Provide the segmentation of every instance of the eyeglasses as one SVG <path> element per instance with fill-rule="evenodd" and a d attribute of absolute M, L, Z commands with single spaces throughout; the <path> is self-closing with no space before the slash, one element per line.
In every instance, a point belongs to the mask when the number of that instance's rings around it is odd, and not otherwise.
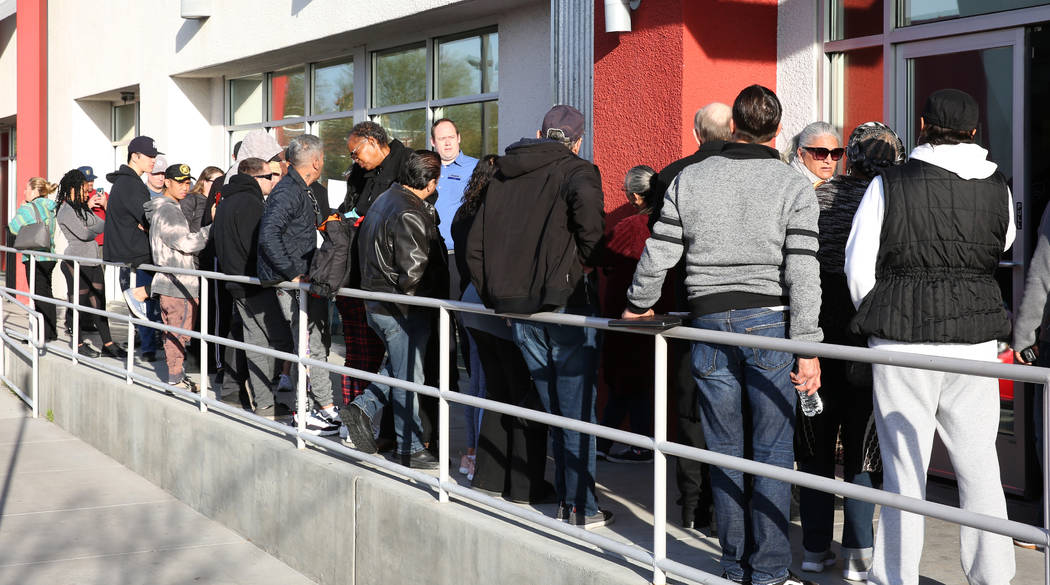
<path fill-rule="evenodd" d="M 260 179 L 264 179 L 271 180 L 273 179 L 275 175 L 279 176 L 279 173 L 268 173 L 270 174 L 257 175 L 253 175 L 253 178 Z"/>
<path fill-rule="evenodd" d="M 364 146 L 368 144 L 368 140 L 362 140 L 360 144 L 350 152 L 350 159 L 354 161 L 358 160 L 357 152 Z"/>
<path fill-rule="evenodd" d="M 829 155 L 833 161 L 838 161 L 844 156 L 844 148 L 840 148 L 830 149 L 822 147 L 808 147 L 804 146 L 802 148 L 810 153 L 815 159 L 822 160 L 826 159 Z"/>

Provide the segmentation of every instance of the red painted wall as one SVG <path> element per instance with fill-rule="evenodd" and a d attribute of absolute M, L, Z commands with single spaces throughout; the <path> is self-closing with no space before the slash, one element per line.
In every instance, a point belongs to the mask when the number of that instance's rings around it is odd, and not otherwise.
<path fill-rule="evenodd" d="M 612 213 L 607 222 L 609 228 L 627 213 L 625 196 L 622 190 L 623 180 L 627 170 L 636 165 L 647 164 L 658 170 L 681 156 L 682 146 L 677 127 L 682 114 L 683 69 L 682 64 L 682 0 L 645 0 L 641 9 L 632 12 L 632 33 L 605 33 L 604 2 L 596 0 L 594 88 L 594 161 L 602 172 L 607 213 Z"/>
<path fill-rule="evenodd" d="M 47 0 L 37 0 L 28 2 L 19 2 L 16 13 L 16 28 L 18 32 L 17 63 L 17 113 L 16 132 L 17 169 L 16 188 L 20 204 L 24 198 L 21 192 L 28 179 L 37 176 L 46 176 L 47 162 Z M 24 273 L 18 269 L 18 287 L 23 290 L 27 286 Z"/>
<path fill-rule="evenodd" d="M 609 228 L 628 212 L 621 186 L 626 171 L 636 164 L 647 164 L 658 170 L 697 149 L 692 133 L 694 111 L 713 101 L 731 103 L 741 88 L 757 82 L 775 90 L 777 54 L 776 41 L 777 0 L 646 0 L 632 15 L 632 33 L 604 33 L 604 1 L 595 1 L 594 160 L 602 172 Z"/>

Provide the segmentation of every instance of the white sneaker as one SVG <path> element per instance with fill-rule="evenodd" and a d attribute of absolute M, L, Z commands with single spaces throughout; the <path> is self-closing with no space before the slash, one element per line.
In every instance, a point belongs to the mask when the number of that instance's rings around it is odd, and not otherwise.
<path fill-rule="evenodd" d="M 277 388 L 278 392 L 289 392 L 294 391 L 294 386 L 293 386 L 289 376 L 286 374 L 280 374 L 279 383 Z"/>
<path fill-rule="evenodd" d="M 317 436 L 331 436 L 339 433 L 339 425 L 335 424 L 319 411 L 314 410 L 306 417 L 305 424 L 305 432 Z M 293 425 L 298 426 L 299 418 L 299 412 L 293 416 Z"/>
<path fill-rule="evenodd" d="M 803 561 L 801 565 L 801 570 L 805 572 L 820 573 L 827 567 L 833 566 L 836 561 L 836 557 L 834 553 L 829 550 L 821 552 L 813 552 L 804 550 Z"/>
<path fill-rule="evenodd" d="M 872 562 L 872 549 L 851 549 L 843 548 L 842 552 L 843 556 L 843 579 L 850 581 L 867 581 L 868 575 Z"/>

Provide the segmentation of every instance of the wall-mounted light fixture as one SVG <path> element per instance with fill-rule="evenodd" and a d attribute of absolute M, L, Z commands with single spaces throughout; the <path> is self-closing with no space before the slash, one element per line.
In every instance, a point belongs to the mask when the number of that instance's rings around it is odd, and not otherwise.
<path fill-rule="evenodd" d="M 632 29 L 630 11 L 637 10 L 640 4 L 641 0 L 605 0 L 605 32 L 630 32 Z"/>
<path fill-rule="evenodd" d="M 120 94 L 121 99 L 124 104 L 126 104 L 131 101 L 135 100 L 135 93 L 131 91 L 121 91 Z"/>
<path fill-rule="evenodd" d="M 184 19 L 201 20 L 209 18 L 212 14 L 212 0 L 181 0 L 181 17 Z"/>

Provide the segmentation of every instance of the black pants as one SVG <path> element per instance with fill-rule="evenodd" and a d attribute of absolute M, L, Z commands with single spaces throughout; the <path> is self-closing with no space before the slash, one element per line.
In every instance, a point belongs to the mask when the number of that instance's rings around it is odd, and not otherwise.
<path fill-rule="evenodd" d="M 36 261 L 35 266 L 35 273 L 34 294 L 41 296 L 52 298 L 52 277 L 55 266 L 55 261 Z M 57 310 L 54 304 L 37 300 L 35 304 L 35 309 L 42 314 L 44 325 L 44 341 L 51 341 L 57 339 L 57 330 L 56 326 Z M 30 262 L 24 262 L 27 282 L 30 278 Z"/>
<path fill-rule="evenodd" d="M 483 414 L 476 455 L 475 473 L 472 483 L 474 487 L 500 492 L 509 499 L 539 501 L 550 495 L 551 486 L 544 480 L 547 451 L 547 425 L 493 412 Z M 518 348 L 513 342 L 476 329 L 469 330 L 475 340 L 486 379 L 486 398 L 509 404 L 543 410 L 530 376 L 527 365 Z"/>
<path fill-rule="evenodd" d="M 670 362 L 673 366 L 676 408 L 678 427 L 677 443 L 698 448 L 706 448 L 706 443 L 700 419 L 698 389 L 691 371 L 692 364 L 690 355 L 689 344 L 672 343 Z M 684 517 L 687 510 L 693 510 L 698 520 L 704 517 L 713 505 L 710 488 L 709 465 L 687 459 L 676 458 L 676 478 Z"/>
<path fill-rule="evenodd" d="M 80 273 L 76 281 L 80 305 L 96 309 L 105 309 L 106 305 L 104 286 L 104 272 L 102 266 L 94 265 L 80 265 Z M 80 312 L 80 319 L 82 324 L 94 324 L 98 330 L 103 346 L 112 343 L 112 339 L 108 319 L 88 312 Z M 73 282 L 72 271 L 72 263 L 63 262 L 61 268 L 68 282 Z"/>

